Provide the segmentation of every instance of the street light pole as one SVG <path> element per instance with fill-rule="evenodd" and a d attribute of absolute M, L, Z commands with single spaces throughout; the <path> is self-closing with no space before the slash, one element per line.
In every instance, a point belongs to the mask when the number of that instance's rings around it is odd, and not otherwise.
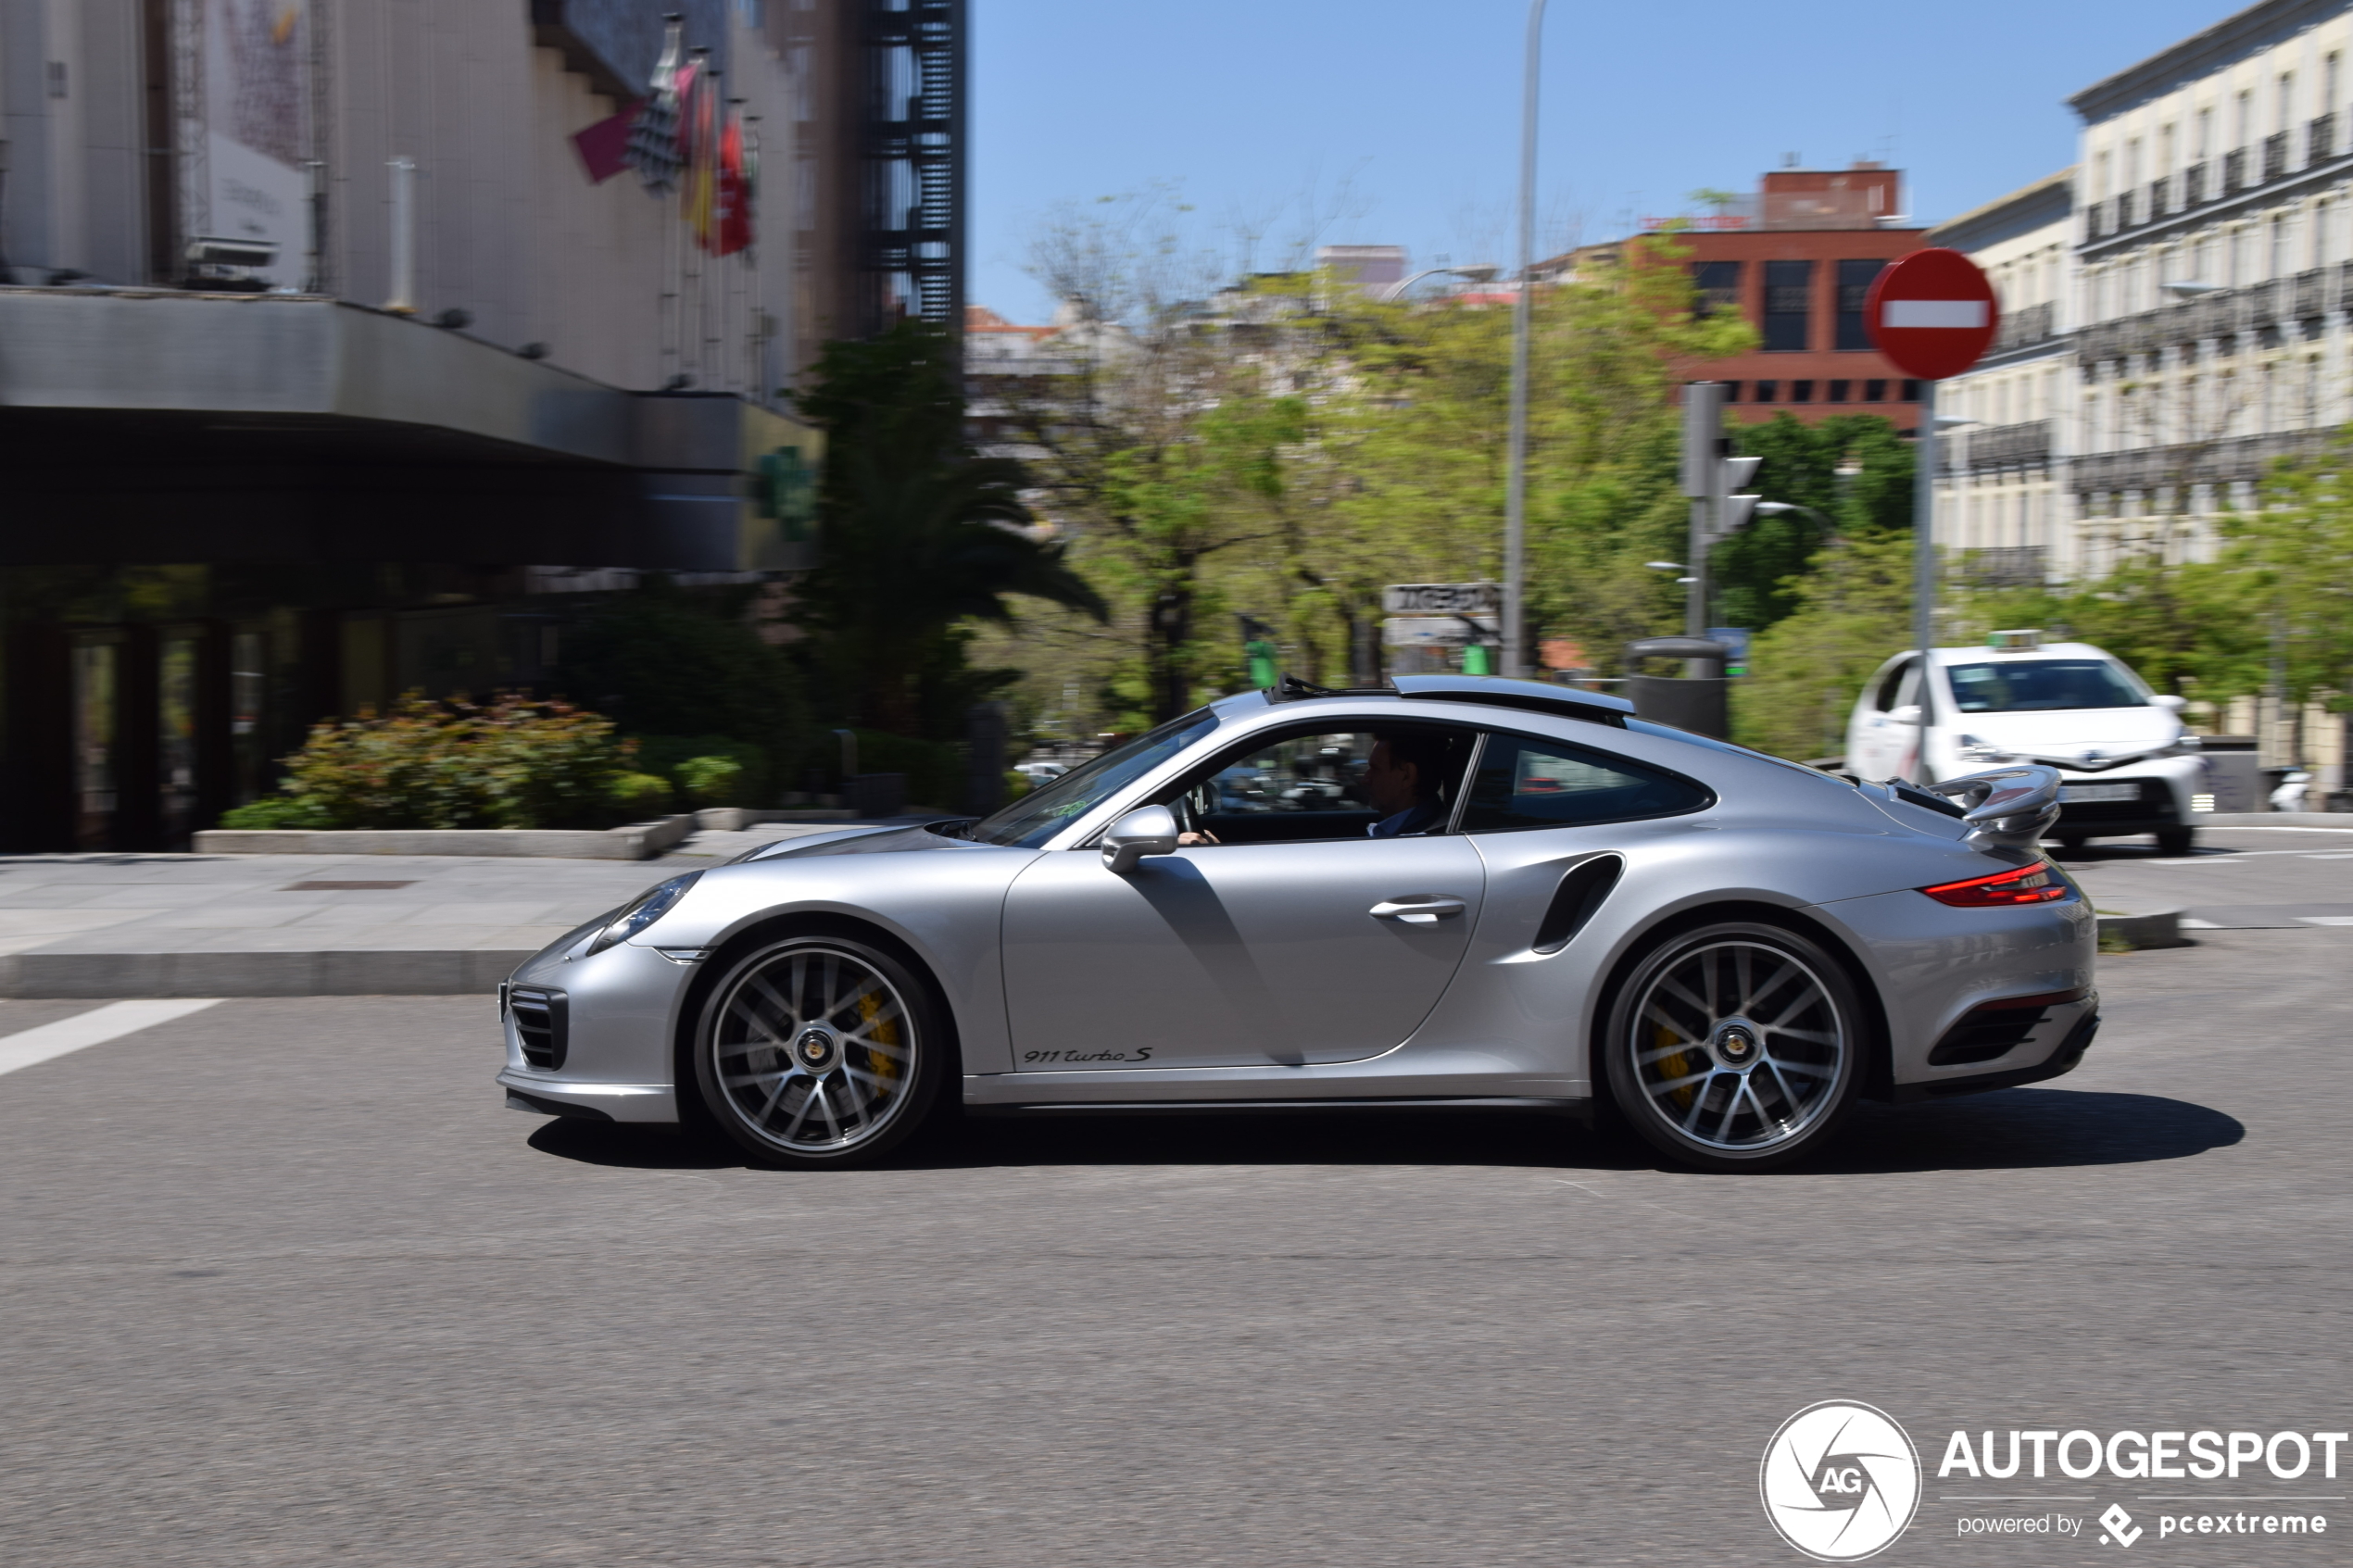
<path fill-rule="evenodd" d="M 1503 674 L 1524 679 L 1528 674 L 1523 621 L 1525 559 L 1526 460 L 1532 291 L 1533 214 L 1541 35 L 1547 0 L 1530 0 L 1524 56 L 1523 105 L 1517 236 L 1518 292 L 1516 302 L 1511 376 L 1502 634 Z"/>

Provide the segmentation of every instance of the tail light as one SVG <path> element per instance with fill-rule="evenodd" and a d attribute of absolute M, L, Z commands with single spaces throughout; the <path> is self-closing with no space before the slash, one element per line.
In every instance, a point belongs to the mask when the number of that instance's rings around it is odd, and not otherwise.
<path fill-rule="evenodd" d="M 2026 868 L 1919 889 L 1939 902 L 1957 908 L 1994 908 L 2046 903 L 2071 897 L 2074 889 L 2049 861 L 2042 861 Z"/>

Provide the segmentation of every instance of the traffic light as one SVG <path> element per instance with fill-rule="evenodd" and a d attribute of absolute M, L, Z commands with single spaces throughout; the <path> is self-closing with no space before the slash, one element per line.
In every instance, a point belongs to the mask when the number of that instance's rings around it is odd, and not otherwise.
<path fill-rule="evenodd" d="M 1698 382 L 1684 385 L 1681 477 L 1682 493 L 1692 500 L 1690 532 L 1690 591 L 1687 603 L 1687 635 L 1697 637 L 1704 632 L 1708 607 L 1707 558 L 1710 547 L 1749 523 L 1761 496 L 1742 492 L 1761 466 L 1762 457 L 1732 456 L 1722 426 L 1728 387 L 1722 383 Z"/>

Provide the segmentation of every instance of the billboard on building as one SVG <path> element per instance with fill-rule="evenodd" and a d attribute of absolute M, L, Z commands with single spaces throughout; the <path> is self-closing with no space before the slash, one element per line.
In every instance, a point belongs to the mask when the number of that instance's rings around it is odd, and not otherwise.
<path fill-rule="evenodd" d="M 195 92 L 182 94 L 182 151 L 190 166 L 182 174 L 183 238 L 262 242 L 275 248 L 275 260 L 248 273 L 271 284 L 300 285 L 308 273 L 309 180 L 304 165 L 310 117 L 311 8 L 309 0 L 182 0 L 179 19 L 195 50 L 182 50 L 181 60 L 194 65 Z"/>

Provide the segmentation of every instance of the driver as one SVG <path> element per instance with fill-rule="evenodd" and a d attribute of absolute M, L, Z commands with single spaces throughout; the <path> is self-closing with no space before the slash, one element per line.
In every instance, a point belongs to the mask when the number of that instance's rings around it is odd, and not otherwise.
<path fill-rule="evenodd" d="M 1428 732 L 1405 730 L 1378 736 L 1363 778 L 1363 794 L 1367 803 L 1383 817 L 1367 829 L 1369 837 L 1385 838 L 1424 834 L 1444 823 L 1449 809 L 1439 795 L 1444 771 L 1447 747 L 1443 738 Z"/>

